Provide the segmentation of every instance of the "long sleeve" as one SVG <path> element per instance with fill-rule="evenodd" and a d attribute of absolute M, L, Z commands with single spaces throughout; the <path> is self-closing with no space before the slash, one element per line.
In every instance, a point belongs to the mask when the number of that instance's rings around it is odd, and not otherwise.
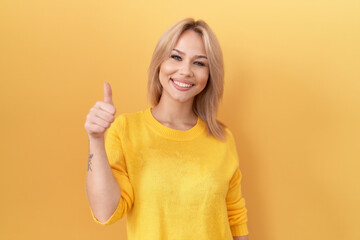
<path fill-rule="evenodd" d="M 216 240 L 223 239 L 231 239 L 235 236 L 244 236 L 248 234 L 245 201 L 242 197 L 240 185 L 241 175 L 239 168 L 239 162 L 233 137 L 231 133 L 226 137 L 226 141 L 222 141 L 212 136 L 208 136 L 206 122 L 199 118 L 196 125 L 192 128 L 184 131 L 170 128 L 163 125 L 154 118 L 150 107 L 145 110 L 132 113 L 125 113 L 115 120 L 109 129 L 105 140 L 106 152 L 114 175 L 121 188 L 121 198 L 115 212 L 104 225 L 109 224 L 126 215 L 127 234 L 128 240 L 159 239 L 171 238 L 173 240 L 196 239 Z"/>
<path fill-rule="evenodd" d="M 226 199 L 229 223 L 231 230 L 233 236 L 241 236 L 248 235 L 247 220 L 248 222 L 247 215 L 247 210 L 245 204 L 245 200 L 242 195 L 241 188 L 241 183 L 242 175 L 238 166 L 229 183 L 229 187 Z M 234 139 L 230 131 L 230 136 L 229 141 L 230 147 L 230 151 L 233 156 L 238 164 L 238 156 Z"/>
<path fill-rule="evenodd" d="M 116 118 L 107 131 L 105 139 L 105 148 L 109 163 L 114 176 L 118 183 L 120 187 L 121 193 L 121 197 L 119 201 L 118 205 L 116 209 L 112 215 L 107 221 L 103 223 L 98 220 L 91 211 L 93 218 L 96 222 L 102 225 L 107 225 L 111 224 L 115 222 L 124 216 L 132 207 L 134 200 L 134 193 L 133 188 L 129 179 L 125 158 L 123 143 L 123 135 L 125 128 L 125 120 L 121 114 L 120 116 Z"/>

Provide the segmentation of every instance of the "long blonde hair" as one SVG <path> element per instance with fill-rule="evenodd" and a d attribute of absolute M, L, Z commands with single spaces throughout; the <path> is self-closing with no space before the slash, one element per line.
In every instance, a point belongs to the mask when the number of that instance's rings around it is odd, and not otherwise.
<path fill-rule="evenodd" d="M 216 119 L 219 102 L 221 101 L 223 95 L 224 81 L 224 68 L 222 52 L 218 41 L 215 35 L 208 25 L 202 20 L 195 21 L 193 18 L 187 18 L 180 21 L 168 29 L 162 36 L 158 42 L 153 53 L 148 72 L 148 95 L 150 103 L 155 106 L 159 103 L 162 92 L 162 87 L 159 78 L 160 65 L 167 59 L 168 59 L 178 39 L 183 32 L 190 29 L 200 34 L 203 40 L 209 64 L 209 78 L 206 87 L 194 98 L 193 109 L 194 113 L 206 123 L 207 127 L 207 134 L 212 135 L 220 140 L 225 140 L 225 125 Z"/>

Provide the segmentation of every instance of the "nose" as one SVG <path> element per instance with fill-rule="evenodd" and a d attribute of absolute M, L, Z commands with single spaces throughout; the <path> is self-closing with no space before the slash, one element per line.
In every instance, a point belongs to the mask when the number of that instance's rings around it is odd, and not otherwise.
<path fill-rule="evenodd" d="M 183 61 L 179 70 L 179 73 L 182 75 L 191 77 L 193 76 L 193 72 L 191 67 L 191 63 L 186 61 Z"/>

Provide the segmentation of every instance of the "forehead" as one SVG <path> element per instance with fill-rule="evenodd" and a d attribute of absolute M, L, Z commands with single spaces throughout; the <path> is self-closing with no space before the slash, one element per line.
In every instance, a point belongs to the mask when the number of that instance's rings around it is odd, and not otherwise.
<path fill-rule="evenodd" d="M 191 30 L 187 30 L 181 34 L 178 40 L 175 45 L 175 48 L 185 53 L 185 54 L 194 55 L 206 55 L 206 52 L 203 40 L 201 35 L 198 33 L 190 29 Z"/>

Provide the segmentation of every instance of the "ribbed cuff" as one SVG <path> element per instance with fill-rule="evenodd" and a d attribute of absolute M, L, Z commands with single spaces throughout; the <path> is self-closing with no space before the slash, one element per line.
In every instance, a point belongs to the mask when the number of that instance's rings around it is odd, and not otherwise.
<path fill-rule="evenodd" d="M 105 226 L 105 225 L 109 225 L 115 222 L 119 219 L 121 218 L 118 215 L 119 210 L 122 206 L 120 205 L 124 204 L 120 200 L 116 210 L 114 212 L 106 222 L 101 222 L 95 217 L 93 212 L 91 208 L 90 207 L 90 211 L 94 221 L 99 224 Z"/>
<path fill-rule="evenodd" d="M 243 223 L 245 224 L 231 226 L 231 231 L 233 236 L 243 236 L 248 235 L 248 232 L 247 223 Z"/>

